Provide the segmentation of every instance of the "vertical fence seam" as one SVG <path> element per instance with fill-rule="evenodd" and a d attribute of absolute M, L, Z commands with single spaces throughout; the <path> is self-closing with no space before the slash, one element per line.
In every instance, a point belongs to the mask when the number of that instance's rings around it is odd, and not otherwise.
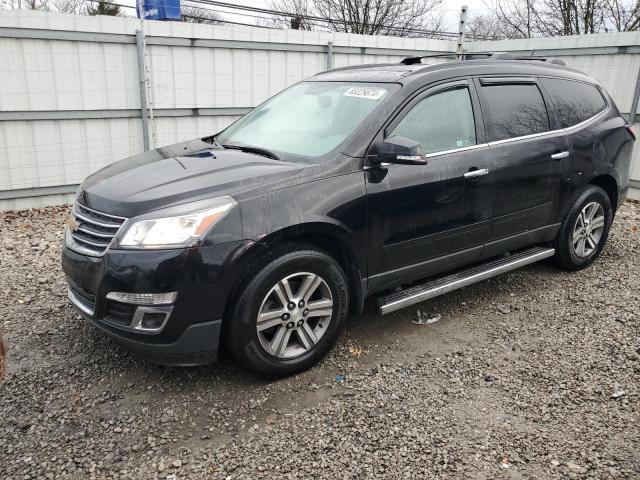
<path fill-rule="evenodd" d="M 144 32 L 141 30 L 136 30 L 136 40 L 137 54 L 138 70 L 140 94 L 140 104 L 142 125 L 143 145 L 145 151 L 149 151 L 149 128 L 147 102 L 146 81 L 146 73 L 144 49 Z"/>

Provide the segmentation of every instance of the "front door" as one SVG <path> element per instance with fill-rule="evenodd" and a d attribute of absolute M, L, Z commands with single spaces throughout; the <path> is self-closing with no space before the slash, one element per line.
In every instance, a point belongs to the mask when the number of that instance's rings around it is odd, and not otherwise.
<path fill-rule="evenodd" d="M 380 134 L 370 151 L 376 151 L 375 145 L 392 136 L 399 136 L 418 141 L 428 161 L 426 165 L 371 165 L 367 171 L 369 289 L 373 290 L 410 280 L 432 275 L 478 259 L 488 234 L 490 217 L 489 204 L 485 189 L 485 171 L 489 150 L 484 137 L 478 102 L 474 86 L 470 81 L 462 80 L 431 88 L 415 96 Z"/>

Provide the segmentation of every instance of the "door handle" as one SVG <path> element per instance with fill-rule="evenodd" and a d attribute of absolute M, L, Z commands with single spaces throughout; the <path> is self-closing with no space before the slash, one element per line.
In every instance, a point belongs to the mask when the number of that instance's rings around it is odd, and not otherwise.
<path fill-rule="evenodd" d="M 551 158 L 555 160 L 559 160 L 565 158 L 569 156 L 569 151 L 564 151 L 562 152 L 556 153 L 551 155 Z"/>
<path fill-rule="evenodd" d="M 463 175 L 465 179 L 474 178 L 486 175 L 489 173 L 489 169 L 483 168 L 485 169 L 481 169 L 471 170 Z"/>

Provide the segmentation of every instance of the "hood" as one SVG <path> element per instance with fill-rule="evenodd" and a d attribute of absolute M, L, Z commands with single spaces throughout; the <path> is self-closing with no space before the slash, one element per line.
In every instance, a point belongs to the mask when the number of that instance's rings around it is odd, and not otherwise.
<path fill-rule="evenodd" d="M 223 195 L 229 195 L 294 175 L 304 167 L 299 164 L 285 162 L 235 150 L 214 149 L 211 144 L 200 140 L 195 140 L 161 148 L 130 157 L 99 170 L 84 181 L 79 197 L 81 203 L 93 209 L 118 216 L 131 217 L 161 208 Z"/>

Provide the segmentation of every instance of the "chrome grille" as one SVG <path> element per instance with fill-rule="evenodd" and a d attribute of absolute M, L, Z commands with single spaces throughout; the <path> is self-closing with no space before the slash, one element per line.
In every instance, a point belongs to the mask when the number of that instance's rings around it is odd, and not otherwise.
<path fill-rule="evenodd" d="M 76 220 L 75 228 L 70 228 L 70 233 L 72 238 L 79 248 L 79 252 L 98 256 L 104 254 L 112 239 L 116 234 L 127 218 L 111 215 L 88 208 L 76 202 L 73 207 L 72 215 Z"/>
<path fill-rule="evenodd" d="M 74 286 L 70 286 L 69 289 L 77 301 L 83 305 L 88 310 L 93 311 L 95 307 L 96 299 L 96 294 L 86 289 L 80 288 Z"/>
<path fill-rule="evenodd" d="M 79 288 L 69 284 L 67 294 L 67 296 L 71 303 L 82 313 L 90 317 L 94 317 L 96 298 L 95 294 L 88 290 Z"/>

